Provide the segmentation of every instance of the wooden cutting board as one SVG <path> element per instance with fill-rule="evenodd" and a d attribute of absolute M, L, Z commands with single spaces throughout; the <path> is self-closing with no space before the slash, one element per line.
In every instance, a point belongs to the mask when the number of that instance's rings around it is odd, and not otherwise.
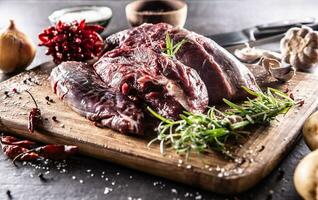
<path fill-rule="evenodd" d="M 217 153 L 212 153 L 202 156 L 192 155 L 187 162 L 172 151 L 168 151 L 165 155 L 160 155 L 158 144 L 154 144 L 148 149 L 147 144 L 152 136 L 136 137 L 119 134 L 109 129 L 104 129 L 96 127 L 89 121 L 79 115 L 63 104 L 51 90 L 47 77 L 54 64 L 47 63 L 41 65 L 35 70 L 26 72 L 16 76 L 0 84 L 0 131 L 9 132 L 27 138 L 47 143 L 56 143 L 71 144 L 79 146 L 81 153 L 103 159 L 135 169 L 212 191 L 222 193 L 237 193 L 248 189 L 253 186 L 269 173 L 288 152 L 298 138 L 303 124 L 306 119 L 318 106 L 318 76 L 310 74 L 300 73 L 287 85 L 293 92 L 296 99 L 305 99 L 305 104 L 301 107 L 292 110 L 284 117 L 280 117 L 277 121 L 266 127 L 260 127 L 240 142 L 235 152 L 238 157 L 234 162 Z M 31 135 L 27 129 L 28 112 L 35 106 L 25 91 L 18 94 L 11 92 L 14 87 L 19 91 L 28 90 L 35 96 L 41 110 L 43 118 L 43 124 Z M 55 103 L 47 103 L 46 96 L 52 98 Z M 58 122 L 52 120 L 53 115 L 57 118 Z M 9 97 L 5 96 L 5 91 L 9 91 Z"/>

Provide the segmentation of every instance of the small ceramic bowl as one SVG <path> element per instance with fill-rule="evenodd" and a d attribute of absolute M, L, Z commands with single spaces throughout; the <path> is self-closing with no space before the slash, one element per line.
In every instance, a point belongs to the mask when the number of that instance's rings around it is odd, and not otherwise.
<path fill-rule="evenodd" d="M 78 20 L 79 21 L 85 19 L 86 23 L 92 25 L 98 24 L 106 28 L 110 21 L 112 17 L 112 11 L 109 7 L 103 6 L 81 6 L 77 7 L 67 8 L 55 11 L 48 17 L 52 25 L 54 25 L 59 21 L 65 22 L 66 23 L 70 23 L 74 21 L 74 20 Z"/>
<path fill-rule="evenodd" d="M 129 23 L 133 26 L 138 26 L 144 23 L 154 23 L 165 22 L 175 26 L 183 27 L 186 21 L 187 15 L 187 5 L 184 1 L 178 0 L 138 0 L 128 4 L 126 7 L 126 16 Z"/>

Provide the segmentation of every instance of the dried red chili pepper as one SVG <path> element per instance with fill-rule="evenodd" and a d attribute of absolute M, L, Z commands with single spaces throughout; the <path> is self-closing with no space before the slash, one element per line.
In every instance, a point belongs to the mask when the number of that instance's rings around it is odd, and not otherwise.
<path fill-rule="evenodd" d="M 27 140 L 18 140 L 17 138 L 10 136 L 1 136 L 0 138 L 1 144 L 12 145 L 17 145 L 21 147 L 28 148 L 26 149 L 34 148 L 36 144 L 37 143 Z"/>
<path fill-rule="evenodd" d="M 15 137 L 11 136 L 4 136 L 2 135 L 0 139 L 1 141 L 1 143 L 9 143 L 16 142 L 19 140 Z"/>
<path fill-rule="evenodd" d="M 39 158 L 39 155 L 33 152 L 29 152 L 29 151 L 27 148 L 21 147 L 17 145 L 12 145 L 2 144 L 2 149 L 5 155 L 12 159 L 16 159 L 18 157 L 20 158 L 17 160 L 24 161 L 29 161 L 34 160 Z M 19 156 L 20 155 L 22 156 Z"/>
<path fill-rule="evenodd" d="M 35 144 L 34 142 L 27 140 L 20 140 L 12 136 L 0 136 L 0 142 L 1 146 L 4 153 L 6 155 L 13 160 L 14 166 L 16 161 L 31 161 L 35 160 L 39 158 L 44 158 L 54 160 L 62 160 L 67 158 L 77 153 L 79 148 L 76 146 L 68 145 L 52 144 L 41 146 L 34 148 Z"/>
<path fill-rule="evenodd" d="M 290 93 L 289 96 L 292 100 L 294 100 L 294 96 L 293 93 Z"/>
<path fill-rule="evenodd" d="M 29 115 L 29 119 L 28 128 L 29 132 L 32 133 L 34 132 L 34 127 L 39 120 L 40 122 L 41 114 L 41 113 L 39 109 L 37 108 L 33 108 L 30 113 Z"/>
<path fill-rule="evenodd" d="M 19 142 L 17 138 L 10 136 L 1 136 L 1 138 L 0 142 L 2 150 L 6 156 L 7 155 L 9 158 L 13 159 L 20 154 L 28 151 L 28 147 L 24 147 L 24 146 L 28 146 L 30 145 L 25 145 L 26 143 L 24 142 L 20 144 L 22 146 L 19 146 L 19 144 L 14 144 L 18 142 Z"/>
<path fill-rule="evenodd" d="M 34 128 L 37 124 L 38 123 L 41 121 L 41 112 L 33 96 L 30 92 L 26 90 L 26 91 L 31 97 L 36 107 L 31 110 L 29 114 L 28 123 L 28 129 L 30 133 L 33 133 L 34 132 Z"/>
<path fill-rule="evenodd" d="M 24 153 L 21 154 L 24 154 L 20 156 L 19 159 L 21 161 L 32 161 L 37 159 L 41 157 L 36 153 L 29 150 L 30 151 L 28 151 Z"/>
<path fill-rule="evenodd" d="M 54 144 L 50 144 L 48 145 L 42 146 L 23 152 L 22 152 L 14 157 L 13 161 L 15 164 L 15 161 L 20 160 L 27 160 L 29 159 L 33 160 L 41 157 L 44 158 L 54 160 L 62 160 L 67 158 L 77 153 L 78 151 L 78 147 L 76 146 L 64 145 Z"/>
<path fill-rule="evenodd" d="M 300 107 L 304 105 L 305 101 L 306 100 L 301 100 L 296 103 L 300 106 L 298 107 Z"/>
<path fill-rule="evenodd" d="M 75 154 L 78 153 L 78 146 L 68 145 L 50 144 L 48 145 L 46 145 L 38 148 L 37 147 L 35 152 L 37 153 L 42 157 L 49 159 L 56 160 L 61 160 L 65 159 L 70 156 Z"/>
<path fill-rule="evenodd" d="M 21 147 L 20 147 L 17 145 L 10 145 L 2 144 L 1 147 L 2 145 L 2 150 L 6 156 L 7 155 L 9 158 L 13 159 L 20 154 L 24 152 L 28 151 L 28 149 Z"/>
<path fill-rule="evenodd" d="M 13 88 L 12 91 L 14 93 L 19 94 L 19 93 L 16 88 Z"/>

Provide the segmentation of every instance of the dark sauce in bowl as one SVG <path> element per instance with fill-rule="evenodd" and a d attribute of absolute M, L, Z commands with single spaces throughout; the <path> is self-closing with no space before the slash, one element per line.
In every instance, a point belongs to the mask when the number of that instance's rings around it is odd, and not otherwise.
<path fill-rule="evenodd" d="M 150 2 L 146 2 L 137 7 L 136 11 L 138 12 L 145 13 L 157 13 L 168 12 L 180 9 L 176 4 L 174 4 L 170 1 L 148 1 Z"/>
<path fill-rule="evenodd" d="M 185 22 L 187 14 L 187 5 L 184 1 L 178 0 L 138 0 L 128 4 L 126 7 L 126 15 L 129 22 L 132 26 L 138 26 L 144 23 L 156 23 L 163 22 L 168 23 L 174 26 L 183 26 Z"/>

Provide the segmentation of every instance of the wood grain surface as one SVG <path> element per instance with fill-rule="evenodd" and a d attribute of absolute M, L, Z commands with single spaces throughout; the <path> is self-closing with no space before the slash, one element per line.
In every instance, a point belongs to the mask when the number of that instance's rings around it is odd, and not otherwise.
<path fill-rule="evenodd" d="M 260 127 L 243 140 L 240 143 L 235 151 L 238 159 L 232 161 L 217 153 L 213 153 L 202 156 L 193 155 L 187 162 L 171 151 L 161 156 L 157 143 L 148 148 L 149 135 L 144 137 L 135 137 L 119 134 L 109 129 L 96 128 L 93 123 L 80 116 L 65 105 L 53 93 L 47 80 L 53 64 L 45 63 L 36 69 L 18 75 L 0 84 L 0 131 L 10 132 L 24 137 L 47 143 L 58 143 L 79 145 L 81 153 L 114 162 L 132 168 L 205 189 L 221 193 L 236 193 L 246 190 L 256 184 L 273 169 L 293 145 L 298 137 L 304 121 L 317 107 L 318 84 L 318 75 L 299 73 L 287 86 L 291 89 L 296 99 L 305 99 L 305 103 L 302 107 L 294 108 L 285 117 L 280 117 L 268 127 Z M 32 134 L 27 131 L 28 112 L 34 107 L 32 100 L 24 90 L 29 90 L 35 97 L 42 112 L 43 122 L 39 128 Z M 47 102 L 46 95 L 53 99 L 54 103 Z M 18 94 L 11 91 L 14 87 L 18 90 Z M 57 118 L 58 122 L 52 120 L 53 115 Z M 5 91 L 9 91 L 9 96 L 4 95 Z"/>

